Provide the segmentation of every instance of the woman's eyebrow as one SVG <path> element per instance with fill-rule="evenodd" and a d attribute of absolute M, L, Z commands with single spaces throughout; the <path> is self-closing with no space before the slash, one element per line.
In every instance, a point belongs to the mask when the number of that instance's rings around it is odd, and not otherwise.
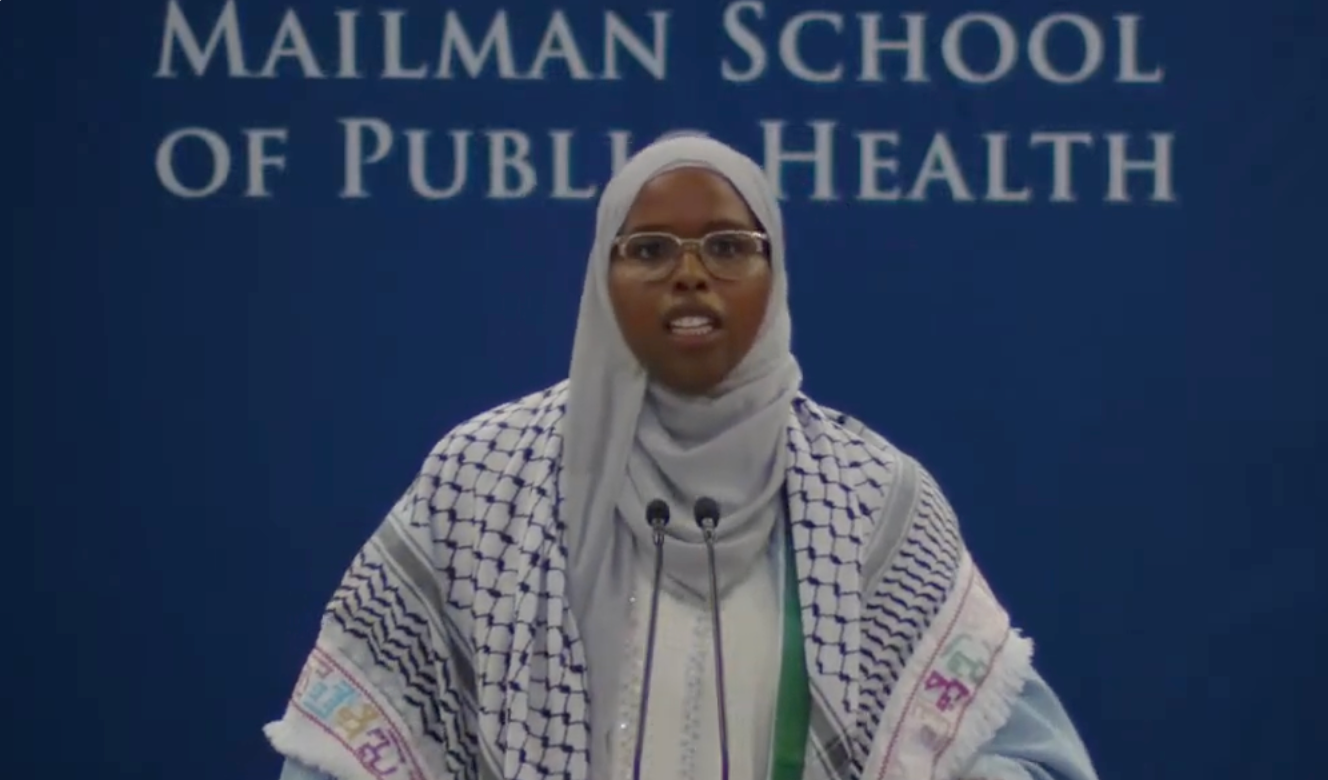
<path fill-rule="evenodd" d="M 708 232 L 718 230 L 754 230 L 759 229 L 749 222 L 723 218 L 709 221 L 703 227 L 703 231 Z M 645 223 L 624 228 L 624 233 L 647 232 L 657 232 L 670 233 L 675 232 L 674 226 L 660 223 Z"/>

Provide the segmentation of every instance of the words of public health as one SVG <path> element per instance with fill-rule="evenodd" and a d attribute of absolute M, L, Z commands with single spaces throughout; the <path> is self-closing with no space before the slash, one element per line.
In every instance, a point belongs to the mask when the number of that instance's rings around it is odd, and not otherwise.
<path fill-rule="evenodd" d="M 520 34 L 540 25 L 514 24 L 504 9 L 491 12 L 486 25 L 467 24 L 451 9 L 425 31 L 438 43 L 434 62 L 420 57 L 420 21 L 399 10 L 378 10 L 376 30 L 382 37 L 372 75 L 366 76 L 365 31 L 371 24 L 362 10 L 335 10 L 336 46 L 316 46 L 307 30 L 326 30 L 327 24 L 309 24 L 290 8 L 257 39 L 266 52 L 261 66 L 248 58 L 256 50 L 232 0 L 210 22 L 188 18 L 173 0 L 167 6 L 156 79 L 201 77 L 222 66 L 229 78 L 439 79 L 474 78 L 539 81 L 565 74 L 573 80 L 620 80 L 629 72 L 659 80 L 667 79 L 671 11 L 648 11 L 636 28 L 614 12 L 603 12 L 598 64 L 586 57 L 589 48 L 562 10 L 548 13 L 532 57 L 517 57 Z M 889 26 L 881 13 L 800 12 L 775 25 L 760 1 L 728 3 L 720 14 L 728 48 L 717 69 L 723 82 L 740 83 L 765 77 L 776 66 L 798 81 L 927 84 L 942 71 L 957 82 L 980 86 L 1007 79 L 1022 60 L 1036 79 L 1065 88 L 1108 72 L 1116 85 L 1156 85 L 1165 77 L 1160 64 L 1142 65 L 1141 18 L 1127 13 L 1114 16 L 1112 37 L 1087 16 L 1060 12 L 1036 21 L 1024 36 L 997 14 L 966 12 L 937 27 L 925 13 L 903 13 Z M 853 201 L 927 200 L 937 183 L 946 186 L 953 201 L 1075 202 L 1075 165 L 1098 164 L 1103 201 L 1131 202 L 1127 178 L 1151 179 L 1144 201 L 1174 202 L 1172 175 L 1174 133 L 1105 131 L 1049 130 L 1045 116 L 1036 118 L 1042 129 L 1019 140 L 1004 132 L 975 134 L 984 150 L 976 193 L 969 161 L 943 130 L 932 134 L 915 172 L 906 172 L 891 153 L 902 142 L 898 130 L 856 127 L 860 182 Z M 528 198 L 543 184 L 552 199 L 592 198 L 597 186 L 572 184 L 572 150 L 576 130 L 548 130 L 551 154 L 532 153 L 531 133 L 510 129 L 449 129 L 453 174 L 444 186 L 433 183 L 427 156 L 431 129 L 397 129 L 375 117 L 343 117 L 343 198 L 369 197 L 364 173 L 403 146 L 413 194 L 432 201 L 456 198 L 470 190 L 470 165 L 473 135 L 487 140 L 487 198 Z M 234 154 L 224 135 L 202 127 L 181 127 L 166 135 L 156 154 L 157 177 L 169 192 L 183 198 L 209 197 L 226 188 L 233 167 L 246 168 L 245 197 L 271 197 L 266 173 L 286 168 L 286 157 L 274 149 L 290 141 L 289 128 L 245 128 L 243 148 Z M 810 200 L 831 201 L 842 198 L 833 176 L 838 121 L 810 120 L 812 149 L 788 149 L 782 119 L 762 120 L 765 166 L 780 190 L 784 165 L 808 163 L 814 176 Z M 1042 192 L 1010 184 L 1011 148 L 1046 149 Z M 823 46 L 856 22 L 860 57 L 852 69 Z M 205 159 L 203 182 L 186 185 L 177 169 L 177 151 L 190 146 Z M 627 157 L 631 132 L 612 129 L 605 134 L 612 171 Z M 966 50 L 976 39 L 995 54 Z M 887 55 L 898 65 L 887 77 Z M 809 36 L 822 47 L 803 47 Z M 542 158 L 549 177 L 536 170 Z M 898 183 L 881 185 L 882 174 Z M 772 28 L 776 46 L 766 45 Z"/>

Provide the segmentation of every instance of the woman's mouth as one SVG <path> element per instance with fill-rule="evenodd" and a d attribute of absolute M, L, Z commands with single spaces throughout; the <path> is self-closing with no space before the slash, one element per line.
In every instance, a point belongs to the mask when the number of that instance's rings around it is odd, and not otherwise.
<path fill-rule="evenodd" d="M 693 314 L 675 317 L 667 322 L 667 328 L 671 342 L 680 347 L 687 348 L 696 348 L 709 345 L 719 338 L 721 332 L 721 328 L 717 319 L 710 316 Z"/>
<path fill-rule="evenodd" d="M 707 335 L 717 330 L 717 324 L 713 317 L 699 315 L 690 315 L 673 318 L 668 324 L 669 331 L 674 335 L 691 337 Z"/>

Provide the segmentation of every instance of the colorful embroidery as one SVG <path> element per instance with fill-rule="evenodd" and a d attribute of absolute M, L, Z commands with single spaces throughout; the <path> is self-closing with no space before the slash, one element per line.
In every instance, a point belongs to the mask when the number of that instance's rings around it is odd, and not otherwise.
<path fill-rule="evenodd" d="M 983 581 L 970 557 L 961 559 L 960 584 L 936 620 L 944 629 L 924 638 L 914 658 L 920 662 L 906 669 L 901 679 L 901 692 L 907 691 L 907 700 L 891 702 L 886 721 L 894 726 L 882 734 L 865 776 L 878 780 L 911 780 L 920 776 L 948 780 L 956 778 L 980 748 L 1008 718 L 1010 705 L 1024 681 L 1031 659 L 1031 644 L 1010 629 L 1008 618 Z"/>
<path fill-rule="evenodd" d="M 953 639 L 943 651 L 942 655 L 944 668 L 951 674 L 973 686 L 979 686 L 987 675 L 993 651 L 990 646 L 970 634 L 962 633 Z"/>
<path fill-rule="evenodd" d="M 317 723 L 351 752 L 365 769 L 375 778 L 390 778 L 394 780 L 423 780 L 423 775 L 400 734 L 376 702 L 344 670 L 339 664 L 324 652 L 314 650 L 299 678 L 292 699 L 292 705 Z"/>
<path fill-rule="evenodd" d="M 982 683 L 987 675 L 993 653 L 991 647 L 971 634 L 962 633 L 950 640 L 942 651 L 937 662 L 930 670 L 924 681 L 924 691 L 932 694 L 934 705 L 939 711 L 944 712 L 964 703 Z"/>
<path fill-rule="evenodd" d="M 924 686 L 924 690 L 933 694 L 936 708 L 942 712 L 946 712 L 956 705 L 963 702 L 970 695 L 971 691 L 963 682 L 946 676 L 937 670 L 932 670 L 926 680 Z"/>
<path fill-rule="evenodd" d="M 910 717 L 917 723 L 922 744 L 934 753 L 938 753 L 949 745 L 951 738 L 950 730 L 952 723 L 943 715 L 937 712 L 937 708 L 928 703 L 920 702 L 910 710 Z"/>

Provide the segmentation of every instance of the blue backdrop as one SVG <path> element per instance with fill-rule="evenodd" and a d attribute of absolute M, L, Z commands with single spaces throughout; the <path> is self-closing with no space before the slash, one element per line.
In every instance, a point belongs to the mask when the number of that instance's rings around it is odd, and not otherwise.
<path fill-rule="evenodd" d="M 11 87 L 5 99 L 13 291 L 13 561 L 19 562 L 5 639 L 14 777 L 226 780 L 274 778 L 278 765 L 258 729 L 280 713 L 336 579 L 442 433 L 471 414 L 564 377 L 593 214 L 593 193 L 624 155 L 669 128 L 704 128 L 762 161 L 786 194 L 796 348 L 814 397 L 863 417 L 939 475 L 996 590 L 1039 644 L 1041 669 L 1065 699 L 1107 779 L 1315 777 L 1311 738 L 1324 736 L 1324 601 L 1314 568 L 1328 499 L 1324 287 L 1326 10 L 1319 0 L 1211 3 L 1000 0 L 983 5 L 937 0 L 908 7 L 678 0 L 670 5 L 428 3 L 10 0 L 0 10 Z"/>

